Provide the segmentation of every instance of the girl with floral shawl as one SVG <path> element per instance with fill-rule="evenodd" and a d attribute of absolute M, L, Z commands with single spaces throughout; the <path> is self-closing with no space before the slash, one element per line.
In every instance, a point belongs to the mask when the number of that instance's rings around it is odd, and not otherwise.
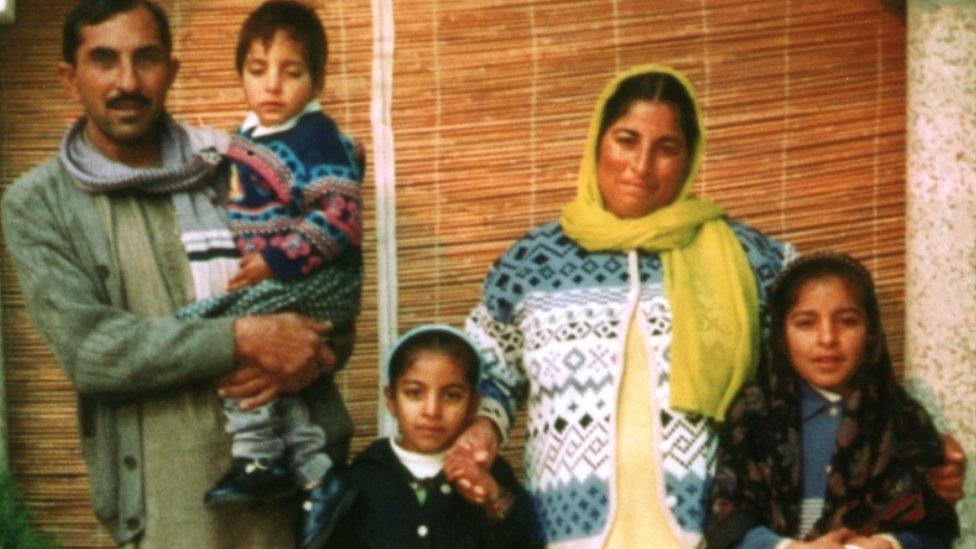
<path fill-rule="evenodd" d="M 881 534 L 903 546 L 947 546 L 960 530 L 953 506 L 935 496 L 925 477 L 930 469 L 943 463 L 940 438 L 926 411 L 905 392 L 894 376 L 881 325 L 878 302 L 869 273 L 854 259 L 838 253 L 820 253 L 802 257 L 785 270 L 774 284 L 769 301 L 772 333 L 755 382 L 744 387 L 729 409 L 720 437 L 716 476 L 710 492 L 710 517 L 705 531 L 708 547 L 766 546 L 743 541 L 765 529 L 771 547 L 789 546 L 789 538 L 813 540 L 832 532 L 839 533 L 835 541 Z M 826 490 L 819 518 L 801 532 L 801 504 L 806 465 L 802 463 L 805 419 L 801 419 L 801 393 L 807 383 L 791 362 L 787 335 L 789 316 L 808 283 L 831 277 L 839 278 L 851 298 L 861 306 L 867 333 L 859 363 L 839 392 L 843 409 L 826 475 Z"/>

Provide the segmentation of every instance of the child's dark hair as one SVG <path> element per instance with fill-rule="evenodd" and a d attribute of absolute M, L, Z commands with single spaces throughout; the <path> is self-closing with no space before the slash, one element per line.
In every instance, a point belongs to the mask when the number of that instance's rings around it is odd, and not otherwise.
<path fill-rule="evenodd" d="M 325 30 L 315 11 L 309 6 L 295 0 L 269 0 L 261 5 L 248 16 L 243 25 L 239 34 L 236 52 L 235 64 L 238 74 L 242 74 L 245 59 L 252 44 L 259 39 L 265 47 L 269 46 L 278 30 L 284 30 L 292 39 L 301 44 L 314 88 L 319 89 L 323 86 L 328 52 L 328 44 Z"/>
<path fill-rule="evenodd" d="M 469 339 L 461 331 L 445 325 L 425 325 L 416 328 L 407 333 L 396 343 L 393 351 L 388 360 L 388 382 L 390 387 L 394 387 L 397 381 L 418 356 L 424 352 L 437 352 L 448 356 L 463 368 L 464 376 L 474 389 L 477 384 L 481 363 L 480 355 Z"/>

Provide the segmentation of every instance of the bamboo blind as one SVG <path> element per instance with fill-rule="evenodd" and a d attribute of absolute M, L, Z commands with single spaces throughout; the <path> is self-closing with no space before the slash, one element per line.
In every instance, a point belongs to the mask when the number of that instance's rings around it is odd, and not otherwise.
<path fill-rule="evenodd" d="M 510 0 L 315 1 L 330 36 L 330 54 L 324 104 L 341 125 L 371 149 L 370 103 L 373 22 L 378 10 L 391 10 L 395 27 L 391 105 L 396 158 L 370 158 L 366 187 L 366 284 L 356 354 L 339 380 L 357 427 L 354 452 L 374 438 L 378 380 L 376 238 L 372 182 L 374 162 L 396 162 L 398 324 L 401 332 L 421 322 L 442 321 L 459 324 L 480 295 L 480 284 L 489 264 L 515 239 L 537 224 L 556 219 L 560 206 L 571 197 L 589 111 L 605 81 L 618 70 L 647 60 L 671 64 L 688 73 L 703 100 L 709 142 L 698 191 L 724 205 L 730 214 L 807 251 L 824 247 L 843 249 L 866 261 L 879 282 L 888 333 L 897 362 L 902 355 L 904 200 L 904 25 L 873 0 L 656 0 L 556 0 L 530 2 Z M 24 316 L 23 303 L 4 250 L 0 266 L 12 468 L 23 485 L 38 525 L 70 547 L 102 547 L 111 543 L 92 518 L 75 425 L 73 392 Z M 60 24 L 72 0 L 21 1 L 16 25 L 0 27 L 0 182 L 6 187 L 17 175 L 48 156 L 79 109 L 58 87 L 53 70 L 59 52 Z M 232 59 L 237 27 L 256 2 L 243 0 L 161 1 L 172 18 L 176 52 L 183 64 L 168 106 L 181 119 L 228 129 L 239 123 L 244 111 Z M 520 433 L 508 455 L 518 464 Z"/>

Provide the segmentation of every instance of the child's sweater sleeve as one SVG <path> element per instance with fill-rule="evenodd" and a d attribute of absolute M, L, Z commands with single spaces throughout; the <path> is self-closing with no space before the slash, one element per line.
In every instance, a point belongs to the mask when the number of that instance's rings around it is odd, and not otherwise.
<path fill-rule="evenodd" d="M 292 208 L 301 212 L 302 216 L 291 219 L 288 232 L 277 239 L 272 239 L 262 253 L 278 280 L 288 280 L 307 273 L 324 263 L 333 260 L 350 247 L 360 247 L 362 240 L 362 233 L 360 185 L 357 181 L 335 176 L 325 176 L 310 182 L 307 186 L 296 186 L 292 199 Z"/>

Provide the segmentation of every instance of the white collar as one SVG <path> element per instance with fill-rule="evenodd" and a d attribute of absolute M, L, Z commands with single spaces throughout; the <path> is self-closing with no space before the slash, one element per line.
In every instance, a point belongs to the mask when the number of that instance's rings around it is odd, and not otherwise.
<path fill-rule="evenodd" d="M 810 387 L 818 393 L 831 404 L 839 402 L 843 398 L 840 394 L 821 388 L 815 386 L 810 383 Z"/>
<path fill-rule="evenodd" d="M 250 137 L 255 138 L 278 133 L 291 129 L 304 114 L 321 110 L 321 105 L 317 99 L 311 99 L 301 111 L 286 121 L 279 125 L 268 127 L 261 125 L 258 115 L 252 111 L 247 114 L 241 126 L 241 132 L 246 133 L 253 129 Z"/>
<path fill-rule="evenodd" d="M 391 437 L 389 440 L 393 451 L 401 462 L 410 472 L 416 479 L 423 479 L 436 476 L 442 470 L 447 450 L 434 454 L 426 454 L 409 451 L 404 449 Z"/>

